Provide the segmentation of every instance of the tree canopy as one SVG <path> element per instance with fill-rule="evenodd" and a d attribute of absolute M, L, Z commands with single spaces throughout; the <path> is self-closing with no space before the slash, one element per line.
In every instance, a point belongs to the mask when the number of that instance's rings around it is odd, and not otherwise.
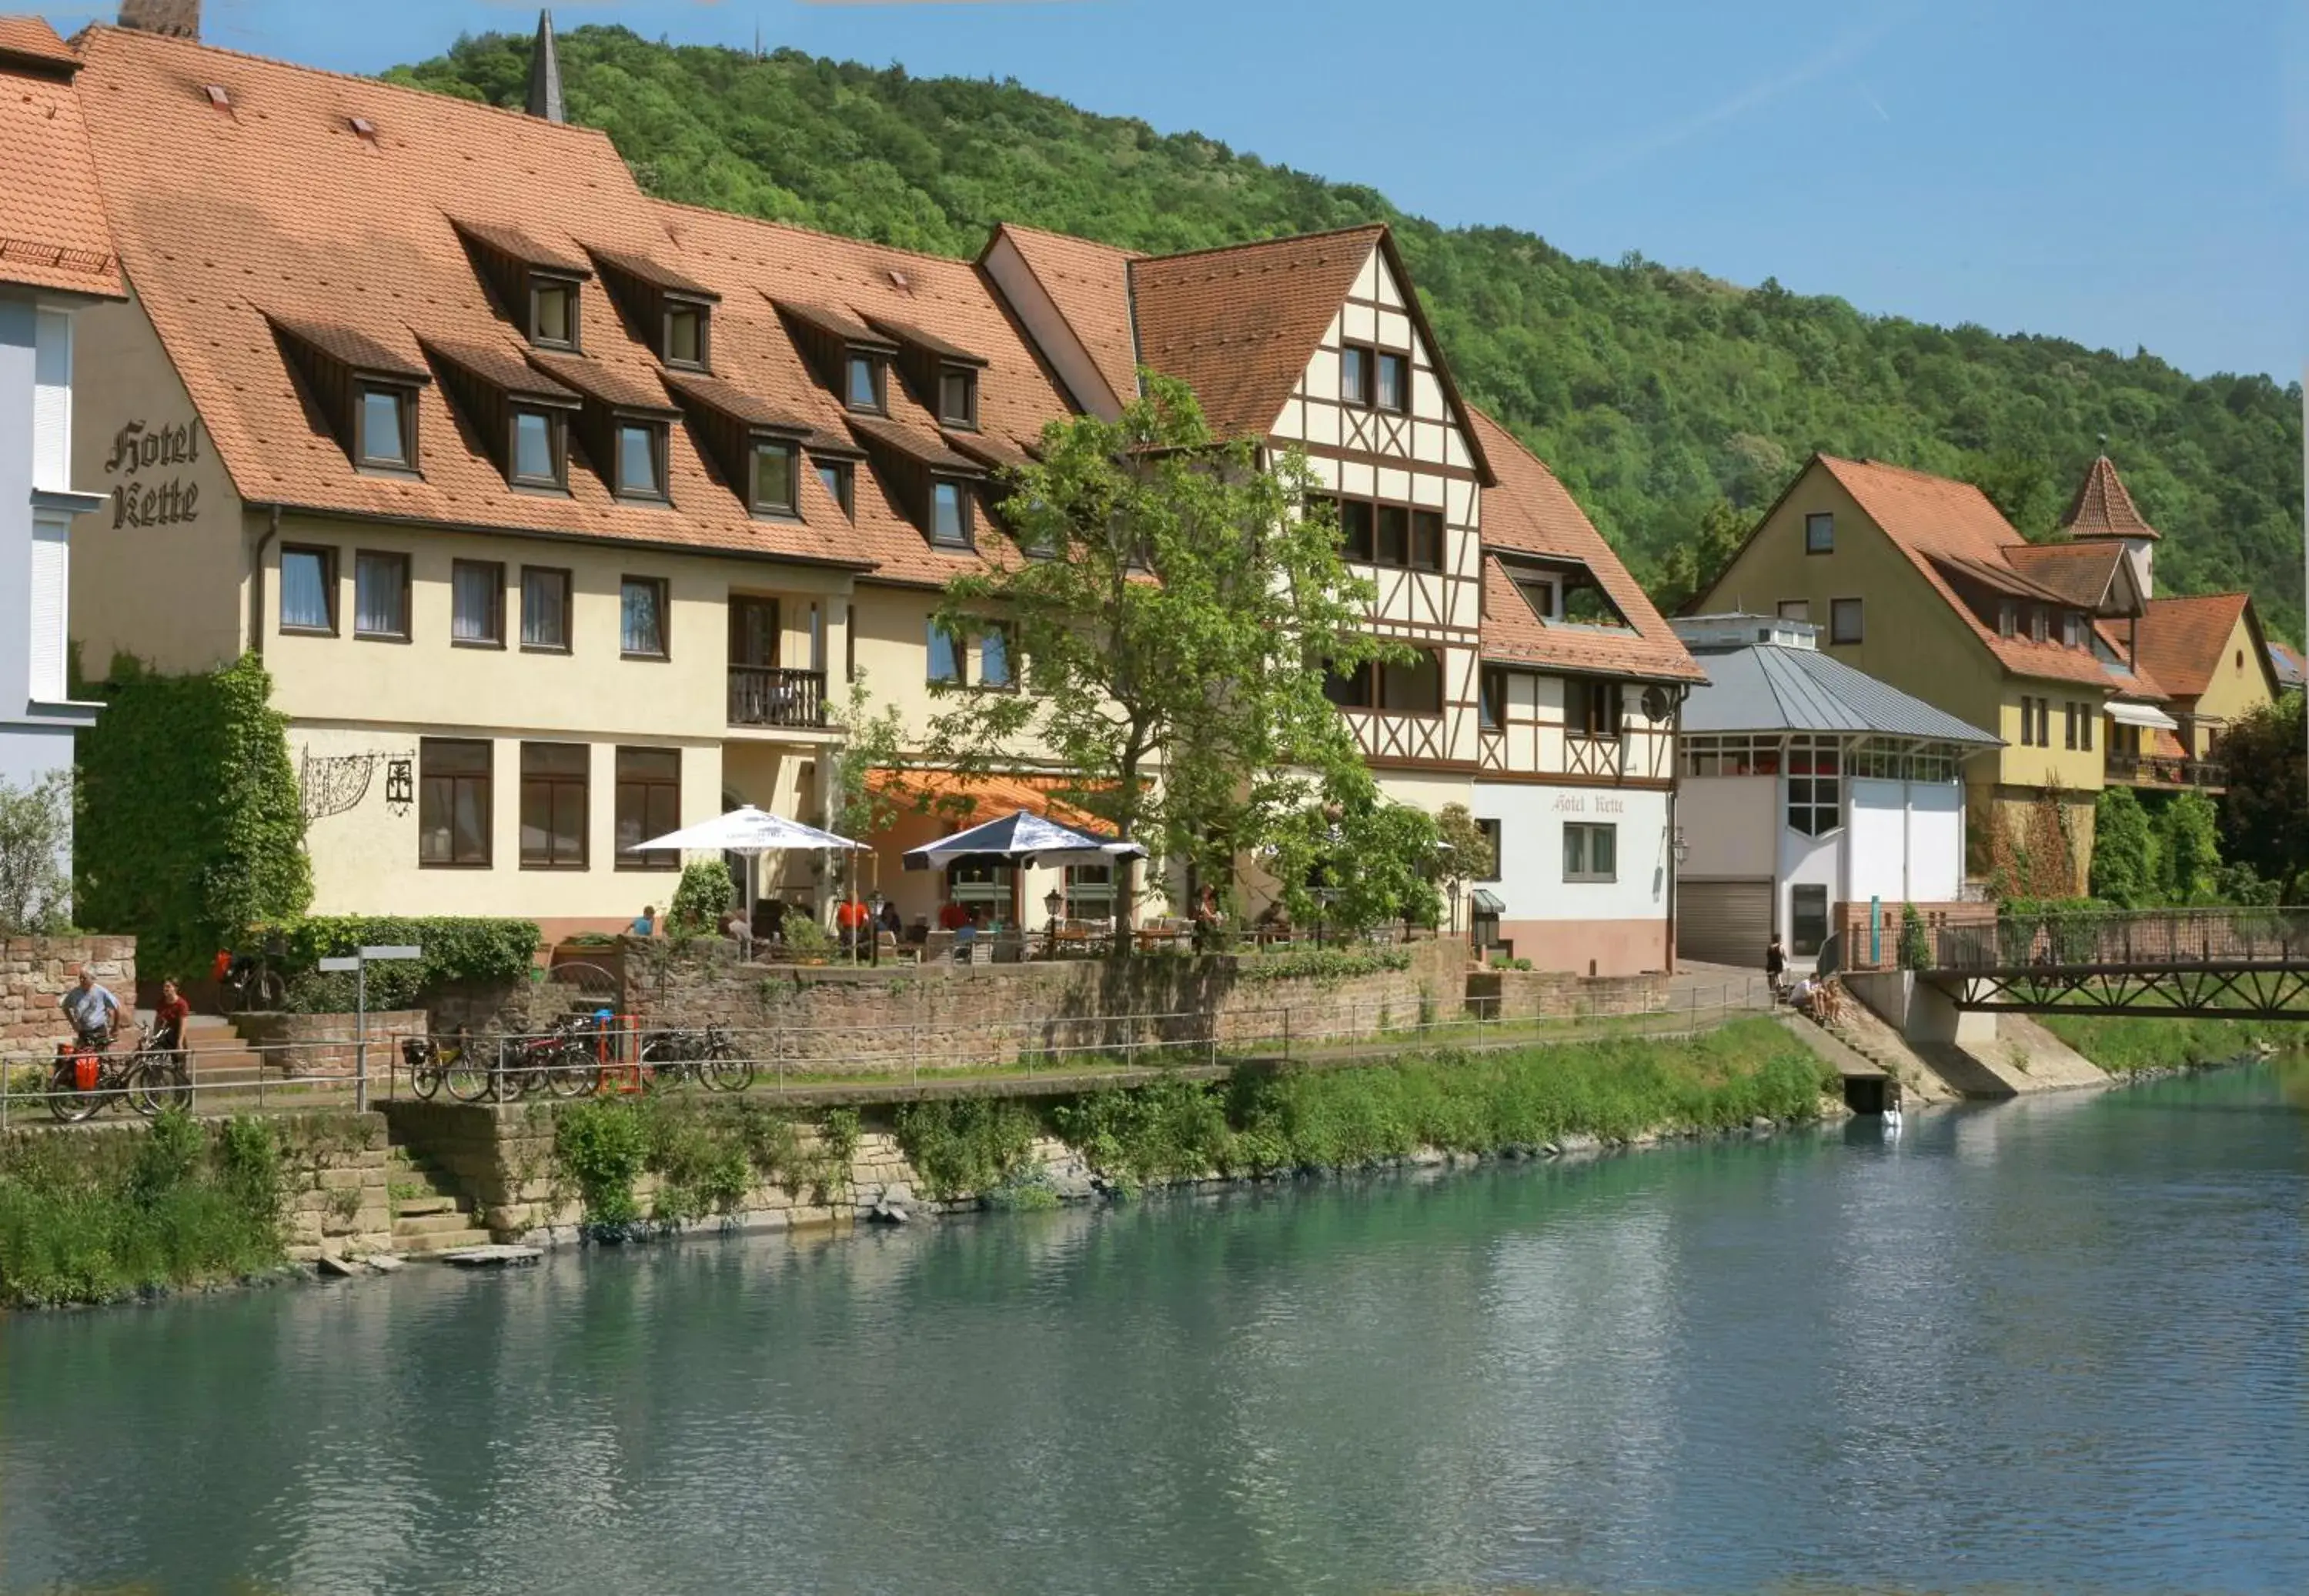
<path fill-rule="evenodd" d="M 1863 315 L 1840 298 L 1794 295 L 1771 280 L 1749 289 L 1630 254 L 1613 264 L 1571 257 L 1529 232 L 1501 227 L 1446 229 L 1402 212 L 1373 189 L 1297 173 L 1194 134 L 1162 134 L 1137 119 L 1094 116 L 1010 82 L 929 79 L 783 50 L 768 56 L 651 43 L 621 28 L 585 27 L 561 37 L 560 54 L 571 118 L 607 131 L 648 190 L 666 197 L 954 256 L 974 255 L 995 221 L 1010 220 L 1161 253 L 1384 220 L 1392 224 L 1463 389 L 1535 448 L 1649 586 L 1690 586 L 1690 573 L 1665 567 L 1720 499 L 1751 521 L 1814 451 L 1876 457 L 1977 482 L 2028 537 L 2048 536 L 2104 434 L 2142 511 L 2165 534 L 2157 573 L 2166 591 L 2252 591 L 2275 632 L 2301 638 L 2302 393 L 2259 375 L 2192 376 L 2147 351 L 2095 350 L 2057 337 Z M 489 33 L 390 78 L 503 106 L 523 103 L 530 39 Z"/>

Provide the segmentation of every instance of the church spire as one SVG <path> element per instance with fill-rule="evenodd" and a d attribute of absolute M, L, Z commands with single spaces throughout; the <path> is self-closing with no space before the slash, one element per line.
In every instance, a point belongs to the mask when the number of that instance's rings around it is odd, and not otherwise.
<path fill-rule="evenodd" d="M 550 10 L 541 10 L 532 56 L 527 107 L 528 114 L 553 123 L 563 123 L 566 121 L 561 75 L 552 27 Z"/>

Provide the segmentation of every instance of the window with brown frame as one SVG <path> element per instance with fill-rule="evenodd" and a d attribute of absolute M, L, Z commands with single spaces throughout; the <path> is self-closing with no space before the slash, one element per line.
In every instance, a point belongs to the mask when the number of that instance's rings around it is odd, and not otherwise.
<path fill-rule="evenodd" d="M 505 640 L 505 566 L 499 563 L 457 560 L 453 563 L 452 583 L 453 609 L 451 640 L 455 646 L 503 648 Z"/>
<path fill-rule="evenodd" d="M 1479 726 L 1485 729 L 1500 729 L 1506 725 L 1509 695 L 1509 674 L 1504 668 L 1486 666 L 1481 671 L 1479 688 Z"/>
<path fill-rule="evenodd" d="M 629 851 L 639 843 L 679 830 L 681 755 L 679 749 L 619 746 L 616 751 L 615 868 L 626 870 L 669 871 L 680 868 L 679 850 L 658 850 L 643 852 Z"/>
<path fill-rule="evenodd" d="M 336 551 L 328 548 L 282 546 L 280 557 L 279 629 L 285 634 L 334 635 L 337 631 L 337 590 Z"/>
<path fill-rule="evenodd" d="M 845 682 L 856 682 L 858 676 L 858 640 L 857 614 L 854 603 L 845 604 Z"/>
<path fill-rule="evenodd" d="M 668 583 L 664 579 L 627 576 L 620 582 L 621 617 L 620 643 L 623 658 L 662 660 L 669 657 Z"/>
<path fill-rule="evenodd" d="M 406 642 L 410 637 L 411 582 L 409 556 L 398 553 L 358 550 L 355 562 L 355 637 L 375 640 Z"/>
<path fill-rule="evenodd" d="M 710 364 L 710 311 L 705 305 L 693 301 L 669 299 L 664 307 L 662 358 L 669 367 L 704 371 Z"/>
<path fill-rule="evenodd" d="M 1864 603 L 1860 598 L 1831 599 L 1829 638 L 1830 644 L 1858 644 L 1864 641 Z"/>
<path fill-rule="evenodd" d="M 2049 634 L 2049 612 L 2042 606 L 2032 607 L 2030 617 L 2030 629 L 2031 640 L 2037 643 L 2046 643 Z"/>
<path fill-rule="evenodd" d="M 529 277 L 529 340 L 539 347 L 575 350 L 581 348 L 579 332 L 579 281 L 575 279 L 532 271 Z"/>
<path fill-rule="evenodd" d="M 1375 406 L 1378 410 L 1397 414 L 1406 414 L 1411 407 L 1411 365 L 1407 355 L 1382 351 L 1377 356 Z"/>
<path fill-rule="evenodd" d="M 583 869 L 586 867 L 587 797 L 591 751 L 590 745 L 523 742 L 521 746 L 520 864 L 523 869 Z"/>
<path fill-rule="evenodd" d="M 2064 701 L 2064 746 L 2071 751 L 2077 751 L 2079 744 L 2079 704 L 2074 701 Z"/>
<path fill-rule="evenodd" d="M 886 362 L 878 355 L 853 349 L 846 357 L 844 371 L 844 403 L 852 411 L 878 415 L 886 412 Z"/>
<path fill-rule="evenodd" d="M 566 490 L 566 418 L 558 410 L 515 405 L 509 413 L 508 480 L 515 486 Z"/>
<path fill-rule="evenodd" d="M 970 497 L 966 485 L 953 479 L 934 479 L 931 483 L 930 534 L 932 542 L 951 547 L 968 548 L 973 546 Z"/>
<path fill-rule="evenodd" d="M 524 651 L 567 653 L 572 647 L 572 578 L 569 570 L 524 566 L 522 573 L 522 616 L 521 643 Z"/>
<path fill-rule="evenodd" d="M 2094 749 L 2094 725 L 2099 716 L 2100 711 L 2098 706 L 2089 702 L 2079 706 L 2081 717 L 2080 743 L 2082 751 L 2091 753 Z"/>
<path fill-rule="evenodd" d="M 1567 735 L 1599 738 L 1616 738 L 1621 735 L 1623 718 L 1622 685 L 1620 681 L 1575 677 L 1565 680 L 1565 728 Z"/>
<path fill-rule="evenodd" d="M 615 421 L 611 490 L 618 498 L 664 502 L 668 496 L 666 483 L 668 428 L 664 422 L 623 418 Z"/>
<path fill-rule="evenodd" d="M 1415 650 L 1411 661 L 1379 663 L 1367 660 L 1345 672 L 1327 672 L 1325 694 L 1337 706 L 1394 713 L 1431 716 L 1440 714 L 1443 707 L 1443 674 L 1440 655 L 1430 650 Z"/>
<path fill-rule="evenodd" d="M 821 485 L 846 518 L 854 520 L 854 470 L 851 462 L 838 460 L 818 460 L 815 465 Z"/>
<path fill-rule="evenodd" d="M 419 751 L 419 867 L 437 868 L 488 868 L 491 863 L 493 744 L 485 740 L 420 738 Z"/>
<path fill-rule="evenodd" d="M 757 437 L 753 444 L 751 454 L 751 509 L 755 513 L 791 519 L 799 514 L 798 448 L 791 441 Z"/>
<path fill-rule="evenodd" d="M 1804 519 L 1805 551 L 1807 555 L 1821 555 L 1832 553 L 1834 549 L 1834 520 L 1831 513 L 1811 513 Z"/>
<path fill-rule="evenodd" d="M 1345 404 L 1368 409 L 1372 403 L 1374 382 L 1374 351 L 1367 346 L 1349 343 L 1343 346 L 1340 358 L 1340 398 Z"/>
<path fill-rule="evenodd" d="M 1997 627 L 2000 637 L 2010 638 L 2015 636 L 2017 630 L 2017 607 L 2008 600 L 1999 602 L 1997 612 Z"/>
<path fill-rule="evenodd" d="M 357 386 L 354 462 L 361 470 L 413 472 L 417 466 L 417 395 L 413 386 L 364 381 Z"/>
<path fill-rule="evenodd" d="M 939 418 L 945 424 L 974 430 L 977 427 L 978 376 L 973 370 L 964 367 L 947 366 L 941 369 L 939 389 Z"/>
<path fill-rule="evenodd" d="M 1352 562 L 1437 574 L 1444 569 L 1444 522 L 1440 512 L 1360 499 L 1325 497 L 1321 502 L 1332 505 L 1342 532 L 1342 556 Z"/>

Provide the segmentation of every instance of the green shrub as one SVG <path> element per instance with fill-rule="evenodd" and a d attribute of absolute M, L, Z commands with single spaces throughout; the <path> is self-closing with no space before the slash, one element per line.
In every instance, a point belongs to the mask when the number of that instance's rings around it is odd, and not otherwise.
<path fill-rule="evenodd" d="M 2119 785 L 2106 789 L 2096 801 L 2095 837 L 2090 866 L 2090 887 L 2094 897 L 2123 908 L 2146 908 L 2159 901 L 2158 862 L 2154 825 L 2131 788 Z"/>
<path fill-rule="evenodd" d="M 647 1164 L 651 1149 L 648 1131 L 636 1109 L 624 1101 L 603 1100 L 581 1102 L 560 1111 L 555 1118 L 553 1149 L 556 1166 L 574 1185 L 588 1226 L 601 1231 L 615 1231 L 633 1224 L 642 1216 L 632 1186 Z"/>
<path fill-rule="evenodd" d="M 1272 954 L 1242 955 L 1237 968 L 1238 980 L 1258 982 L 1304 979 L 1329 982 L 1409 968 L 1413 955 L 1408 948 L 1398 945 L 1362 948 L 1319 947 L 1292 949 Z"/>
<path fill-rule="evenodd" d="M 718 932 L 738 898 L 739 889 L 726 864 L 719 859 L 700 859 L 685 866 L 665 916 L 665 926 L 670 932 Z"/>
<path fill-rule="evenodd" d="M 285 738 L 286 719 L 270 707 L 272 679 L 253 653 L 217 673 L 186 676 L 151 675 L 125 656 L 112 662 L 111 681 L 100 688 L 106 708 L 76 745 L 75 909 L 80 922 L 96 931 L 136 934 L 143 973 L 186 977 L 203 971 L 217 950 L 240 945 L 252 924 L 301 914 L 313 891 L 300 795 Z"/>
<path fill-rule="evenodd" d="M 279 936 L 286 945 L 281 962 L 290 973 L 288 1006 L 297 1012 L 346 1013 L 353 1006 L 353 976 L 319 973 L 315 968 L 322 958 L 350 955 L 364 945 L 416 945 L 423 950 L 419 961 L 374 962 L 367 970 L 368 1005 L 371 1010 L 417 1007 L 422 995 L 451 983 L 503 984 L 520 980 L 529 974 L 541 939 L 538 925 L 527 919 L 469 917 L 385 917 L 340 916 L 307 918 L 264 927 L 266 934 Z"/>
<path fill-rule="evenodd" d="M 992 1190 L 1021 1168 L 1039 1127 L 1034 1113 L 1016 1100 L 988 1097 L 908 1104 L 898 1110 L 895 1129 L 899 1144 L 935 1199 L 945 1200 Z"/>

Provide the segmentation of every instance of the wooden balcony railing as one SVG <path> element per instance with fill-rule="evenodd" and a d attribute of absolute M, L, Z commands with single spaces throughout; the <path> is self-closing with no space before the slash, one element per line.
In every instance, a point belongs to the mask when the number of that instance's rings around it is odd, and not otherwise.
<path fill-rule="evenodd" d="M 809 728 L 824 728 L 826 724 L 825 672 L 733 665 L 728 669 L 728 722 L 732 726 Z"/>
<path fill-rule="evenodd" d="M 2127 785 L 2218 789 L 2227 786 L 2226 766 L 2221 763 L 2180 757 L 2127 755 L 2110 752 L 2106 757 L 2106 779 Z"/>
<path fill-rule="evenodd" d="M 1592 777 L 1615 777 L 1624 773 L 1624 738 L 1618 737 L 1595 737 L 1573 734 L 1564 738 L 1564 765 L 1566 773 Z"/>

